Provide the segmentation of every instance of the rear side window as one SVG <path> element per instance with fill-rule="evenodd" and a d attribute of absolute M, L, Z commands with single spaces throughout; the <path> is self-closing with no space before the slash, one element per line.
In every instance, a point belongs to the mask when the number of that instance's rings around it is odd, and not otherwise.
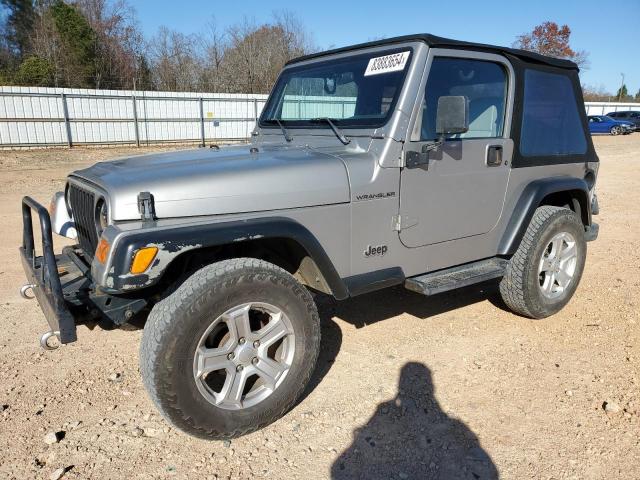
<path fill-rule="evenodd" d="M 525 74 L 522 126 L 520 144 L 520 151 L 523 156 L 541 156 L 585 154 L 587 149 L 587 143 L 573 87 L 570 78 L 564 75 L 528 69 Z"/>

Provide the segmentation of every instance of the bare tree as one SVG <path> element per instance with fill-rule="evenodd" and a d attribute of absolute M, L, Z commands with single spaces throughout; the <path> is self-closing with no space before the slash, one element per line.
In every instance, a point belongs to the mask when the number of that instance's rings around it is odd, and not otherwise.
<path fill-rule="evenodd" d="M 140 79 L 138 65 L 140 56 L 144 53 L 144 41 L 138 26 L 134 9 L 126 0 L 76 0 L 78 6 L 95 32 L 97 56 L 95 70 L 98 77 L 97 83 L 108 88 L 135 88 Z"/>
<path fill-rule="evenodd" d="M 201 90 L 225 93 L 268 93 L 275 81 L 282 67 L 288 60 L 312 51 L 313 45 L 308 34 L 298 19 L 289 12 L 275 12 L 272 23 L 260 24 L 246 17 L 242 21 L 223 30 L 219 28 L 214 18 L 209 23 L 205 32 L 198 36 L 182 34 L 163 27 L 149 44 L 150 59 L 152 75 L 157 88 L 183 91 L 190 90 Z"/>
<path fill-rule="evenodd" d="M 47 61 L 55 67 L 53 80 L 54 86 L 68 86 L 63 72 L 68 71 L 64 46 L 56 29 L 53 18 L 50 11 L 50 6 L 51 2 L 45 1 L 39 1 L 36 10 L 36 16 L 31 34 L 29 50 L 31 54 L 43 59 Z"/>
<path fill-rule="evenodd" d="M 603 85 L 598 86 L 582 85 L 583 95 L 585 101 L 611 101 L 612 95 L 611 93 L 607 91 Z"/>
<path fill-rule="evenodd" d="M 200 86 L 206 90 L 216 92 L 226 92 L 228 89 L 224 78 L 223 69 L 227 44 L 227 33 L 219 29 L 215 17 L 207 24 L 206 32 L 199 38 L 204 54 L 203 59 L 204 64 L 201 70 Z"/>
<path fill-rule="evenodd" d="M 259 24 L 248 18 L 226 28 L 221 28 L 213 18 L 201 35 L 188 35 L 162 26 L 149 42 L 143 39 L 131 0 L 0 0 L 4 3 L 26 5 L 33 1 L 33 13 L 29 18 L 29 35 L 21 31 L 21 38 L 29 38 L 28 44 L 19 53 L 30 60 L 31 72 L 37 65 L 43 73 L 37 76 L 39 84 L 50 82 L 56 86 L 125 89 L 154 88 L 173 91 L 205 91 L 235 93 L 268 93 L 285 63 L 295 57 L 311 52 L 315 49 L 310 35 L 298 18 L 289 11 L 276 11 L 269 22 Z M 5 78 L 16 74 L 24 58 L 17 58 L 7 34 L 0 37 L 0 74 Z M 20 82 L 29 83 L 29 76 L 22 74 Z"/>
<path fill-rule="evenodd" d="M 150 56 L 154 81 L 157 88 L 161 90 L 178 91 L 193 91 L 198 89 L 202 62 L 197 48 L 200 41 L 195 37 L 171 30 L 166 27 L 161 27 L 158 33 L 152 40 L 150 44 Z"/>
<path fill-rule="evenodd" d="M 258 25 L 246 18 L 238 24 L 231 26 L 228 30 L 229 43 L 225 55 L 225 70 L 230 73 L 228 87 L 231 92 L 262 93 L 268 93 L 284 64 L 291 59 L 309 52 L 313 50 L 313 46 L 306 31 L 298 20 L 292 14 L 285 11 L 274 14 L 274 23 Z"/>

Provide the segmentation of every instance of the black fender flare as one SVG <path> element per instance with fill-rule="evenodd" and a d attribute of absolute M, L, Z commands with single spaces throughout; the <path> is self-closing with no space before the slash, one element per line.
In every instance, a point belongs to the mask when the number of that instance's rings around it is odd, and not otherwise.
<path fill-rule="evenodd" d="M 574 177 L 552 177 L 532 181 L 526 186 L 517 202 L 510 219 L 499 243 L 498 255 L 511 255 L 515 253 L 536 209 L 545 197 L 553 193 L 566 192 L 577 192 L 581 216 L 585 227 L 591 225 L 591 206 L 589 200 L 589 190 L 586 180 Z"/>
<path fill-rule="evenodd" d="M 128 233 L 118 240 L 114 248 L 108 284 L 104 291 L 128 292 L 153 285 L 161 278 L 167 266 L 182 253 L 186 251 L 247 241 L 271 238 L 283 238 L 295 241 L 304 249 L 317 266 L 336 299 L 343 299 L 349 296 L 347 288 L 322 246 L 313 234 L 305 227 L 296 221 L 286 217 L 267 217 L 246 220 L 206 223 L 197 223 L 166 228 L 156 228 L 152 226 Z M 128 274 L 135 251 L 148 246 L 157 246 L 159 250 L 158 255 L 149 269 L 145 274 L 137 275 Z M 160 256 L 164 257 L 163 261 L 158 260 Z"/>

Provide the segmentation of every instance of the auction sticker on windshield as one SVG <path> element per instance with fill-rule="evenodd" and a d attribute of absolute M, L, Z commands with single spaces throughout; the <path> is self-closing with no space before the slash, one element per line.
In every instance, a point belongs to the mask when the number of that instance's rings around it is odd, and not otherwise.
<path fill-rule="evenodd" d="M 369 60 L 364 76 L 368 76 L 392 72 L 396 71 L 400 71 L 404 69 L 410 54 L 410 52 L 406 51 L 379 57 L 376 57 Z"/>

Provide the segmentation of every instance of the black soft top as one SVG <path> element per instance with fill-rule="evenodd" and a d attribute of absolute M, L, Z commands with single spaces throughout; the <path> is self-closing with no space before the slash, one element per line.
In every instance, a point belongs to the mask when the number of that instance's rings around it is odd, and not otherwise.
<path fill-rule="evenodd" d="M 445 38 L 429 34 L 413 34 L 368 42 L 311 54 L 299 57 L 289 61 L 287 65 L 332 54 L 345 52 L 370 47 L 390 45 L 403 42 L 412 41 L 420 41 L 425 42 L 428 46 L 436 48 L 448 48 L 466 50 L 482 51 L 491 53 L 506 54 L 516 57 L 522 61 L 528 63 L 547 65 L 559 68 L 575 70 L 579 70 L 578 66 L 573 62 L 568 60 L 555 58 L 524 50 L 478 43 L 468 42 Z"/>

